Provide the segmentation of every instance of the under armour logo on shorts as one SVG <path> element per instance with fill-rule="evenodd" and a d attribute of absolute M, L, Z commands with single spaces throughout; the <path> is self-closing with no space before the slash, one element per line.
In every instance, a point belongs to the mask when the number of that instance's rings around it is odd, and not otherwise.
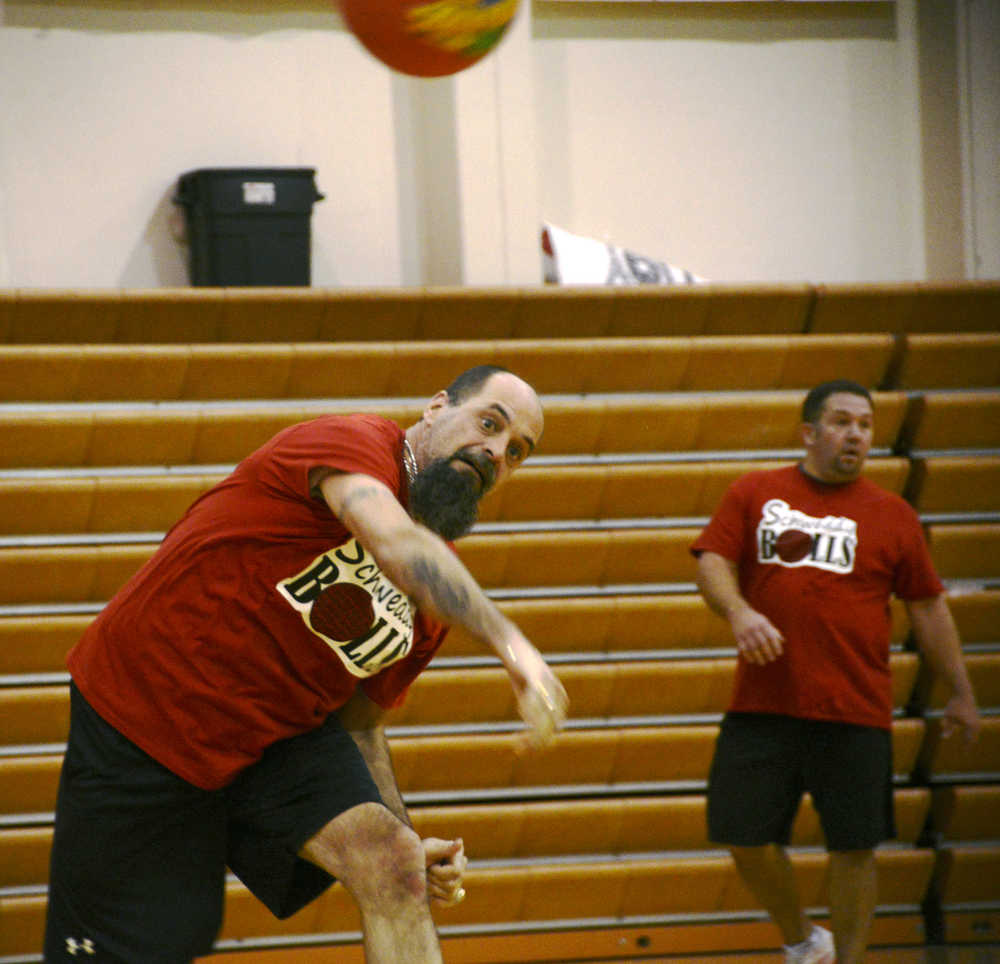
<path fill-rule="evenodd" d="M 74 938 L 68 937 L 65 942 L 68 953 L 75 957 L 78 951 L 82 951 L 88 955 L 96 955 L 96 950 L 95 946 L 91 938 L 86 938 L 79 942 Z"/>

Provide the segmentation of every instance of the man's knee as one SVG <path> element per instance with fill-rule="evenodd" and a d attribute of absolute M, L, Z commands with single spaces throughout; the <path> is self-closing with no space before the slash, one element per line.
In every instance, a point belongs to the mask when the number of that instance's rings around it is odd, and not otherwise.
<path fill-rule="evenodd" d="M 376 838 L 373 849 L 360 845 L 352 854 L 361 876 L 370 883 L 375 894 L 379 896 L 390 894 L 403 899 L 426 900 L 426 872 L 422 842 L 417 833 L 393 817 L 391 826 Z"/>
<path fill-rule="evenodd" d="M 419 836 L 380 804 L 363 804 L 336 817 L 304 846 L 301 853 L 339 879 L 360 902 L 426 900 L 426 872 L 423 847 Z"/>

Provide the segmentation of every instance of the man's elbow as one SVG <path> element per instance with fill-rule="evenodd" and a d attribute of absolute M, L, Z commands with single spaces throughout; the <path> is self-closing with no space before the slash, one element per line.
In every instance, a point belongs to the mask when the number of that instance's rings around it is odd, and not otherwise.
<path fill-rule="evenodd" d="M 703 581 L 720 571 L 727 571 L 730 567 L 728 560 L 716 553 L 707 550 L 697 553 L 696 574 L 699 587 Z"/>

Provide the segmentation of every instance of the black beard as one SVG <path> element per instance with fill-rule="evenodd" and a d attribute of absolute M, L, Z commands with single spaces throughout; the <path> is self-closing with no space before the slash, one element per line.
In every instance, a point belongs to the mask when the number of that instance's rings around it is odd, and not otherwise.
<path fill-rule="evenodd" d="M 469 531 L 478 518 L 478 504 L 481 493 L 477 477 L 470 472 L 454 468 L 451 463 L 457 458 L 478 466 L 486 475 L 481 490 L 486 491 L 492 483 L 494 474 L 492 464 L 464 453 L 456 453 L 453 457 L 436 459 L 420 471 L 409 488 L 409 506 L 413 517 L 449 542 L 457 539 Z"/>

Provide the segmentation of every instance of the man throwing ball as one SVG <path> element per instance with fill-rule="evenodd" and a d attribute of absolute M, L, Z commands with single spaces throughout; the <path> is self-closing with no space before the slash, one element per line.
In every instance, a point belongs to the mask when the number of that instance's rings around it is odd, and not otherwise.
<path fill-rule="evenodd" d="M 472 527 L 480 498 L 520 466 L 541 438 L 544 414 L 531 386 L 503 368 L 482 366 L 467 371 L 429 401 L 417 423 L 404 431 L 387 419 L 367 415 L 325 416 L 281 431 L 190 507 L 148 562 L 109 603 L 70 653 L 72 722 L 57 804 L 45 946 L 46 962 L 69 961 L 85 945 L 99 961 L 177 964 L 209 951 L 221 925 L 227 865 L 278 917 L 288 917 L 339 879 L 360 907 L 367 959 L 372 962 L 435 962 L 441 959 L 428 901 L 461 901 L 465 857 L 460 840 L 420 840 L 411 827 L 393 772 L 382 720 L 432 658 L 451 624 L 458 624 L 490 646 L 506 667 L 530 733 L 539 744 L 550 738 L 566 716 L 566 693 L 536 649 L 490 601 L 447 544 Z"/>

